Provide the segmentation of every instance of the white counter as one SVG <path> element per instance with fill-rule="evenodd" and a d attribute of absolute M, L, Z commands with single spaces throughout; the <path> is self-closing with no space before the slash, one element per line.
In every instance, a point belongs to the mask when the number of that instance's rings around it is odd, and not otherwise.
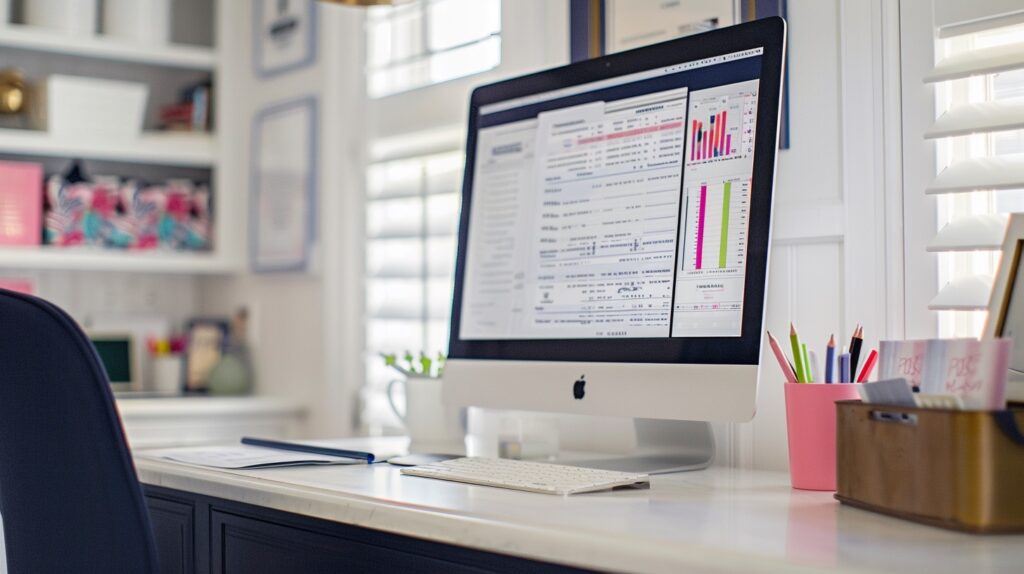
<path fill-rule="evenodd" d="M 597 569 L 636 572 L 792 572 L 826 570 L 849 572 L 953 572 L 975 574 L 1024 571 L 1024 536 L 985 536 L 962 534 L 919 525 L 839 505 L 829 493 L 792 491 L 786 474 L 724 468 L 654 477 L 650 490 L 630 490 L 561 497 L 460 484 L 399 475 L 399 469 L 388 465 L 271 469 L 255 471 L 222 471 L 151 459 L 142 454 L 135 458 L 141 482 L 414 537 L 550 562 Z M 364 446 L 338 441 L 349 448 Z"/>

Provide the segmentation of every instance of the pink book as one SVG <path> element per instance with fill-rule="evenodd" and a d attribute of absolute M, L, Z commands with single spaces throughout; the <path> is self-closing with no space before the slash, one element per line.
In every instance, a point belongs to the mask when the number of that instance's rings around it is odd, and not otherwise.
<path fill-rule="evenodd" d="M 34 294 L 34 286 L 31 280 L 25 279 L 20 279 L 0 278 L 0 289 L 4 289 L 30 295 Z"/>
<path fill-rule="evenodd" d="M 43 170 L 42 165 L 35 163 L 0 161 L 0 245 L 40 245 L 42 230 L 42 210 Z"/>

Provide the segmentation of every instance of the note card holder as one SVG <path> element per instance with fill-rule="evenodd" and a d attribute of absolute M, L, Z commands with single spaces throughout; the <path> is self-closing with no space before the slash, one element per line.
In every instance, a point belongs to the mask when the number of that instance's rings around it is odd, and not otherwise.
<path fill-rule="evenodd" d="M 1001 411 L 968 411 L 925 409 L 867 404 L 856 401 L 837 402 L 837 499 L 843 503 L 913 521 L 950 529 L 980 533 L 1024 532 L 1024 408 L 1019 407 Z"/>

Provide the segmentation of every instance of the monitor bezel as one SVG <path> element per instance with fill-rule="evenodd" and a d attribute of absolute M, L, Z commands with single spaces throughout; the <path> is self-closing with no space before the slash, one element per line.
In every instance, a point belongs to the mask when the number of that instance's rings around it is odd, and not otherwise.
<path fill-rule="evenodd" d="M 784 52 L 785 22 L 780 18 L 768 18 L 610 55 L 479 87 L 473 91 L 470 102 L 461 211 L 450 329 L 449 358 L 521 361 L 546 361 L 728 365 L 756 365 L 760 358 L 770 235 Z M 482 106 L 564 88 L 756 48 L 762 48 L 759 88 L 757 129 L 755 134 L 744 302 L 741 337 L 694 337 L 555 339 L 520 339 L 466 340 L 459 337 L 475 164 L 479 111 Z"/>

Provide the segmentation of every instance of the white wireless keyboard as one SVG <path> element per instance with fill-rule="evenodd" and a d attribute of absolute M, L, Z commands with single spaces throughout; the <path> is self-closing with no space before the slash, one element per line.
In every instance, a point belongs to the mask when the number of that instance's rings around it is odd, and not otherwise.
<path fill-rule="evenodd" d="M 592 469 L 562 465 L 516 460 L 475 457 L 466 457 L 402 469 L 401 474 L 540 493 L 565 495 L 605 490 L 616 487 L 649 485 L 649 475 Z"/>

